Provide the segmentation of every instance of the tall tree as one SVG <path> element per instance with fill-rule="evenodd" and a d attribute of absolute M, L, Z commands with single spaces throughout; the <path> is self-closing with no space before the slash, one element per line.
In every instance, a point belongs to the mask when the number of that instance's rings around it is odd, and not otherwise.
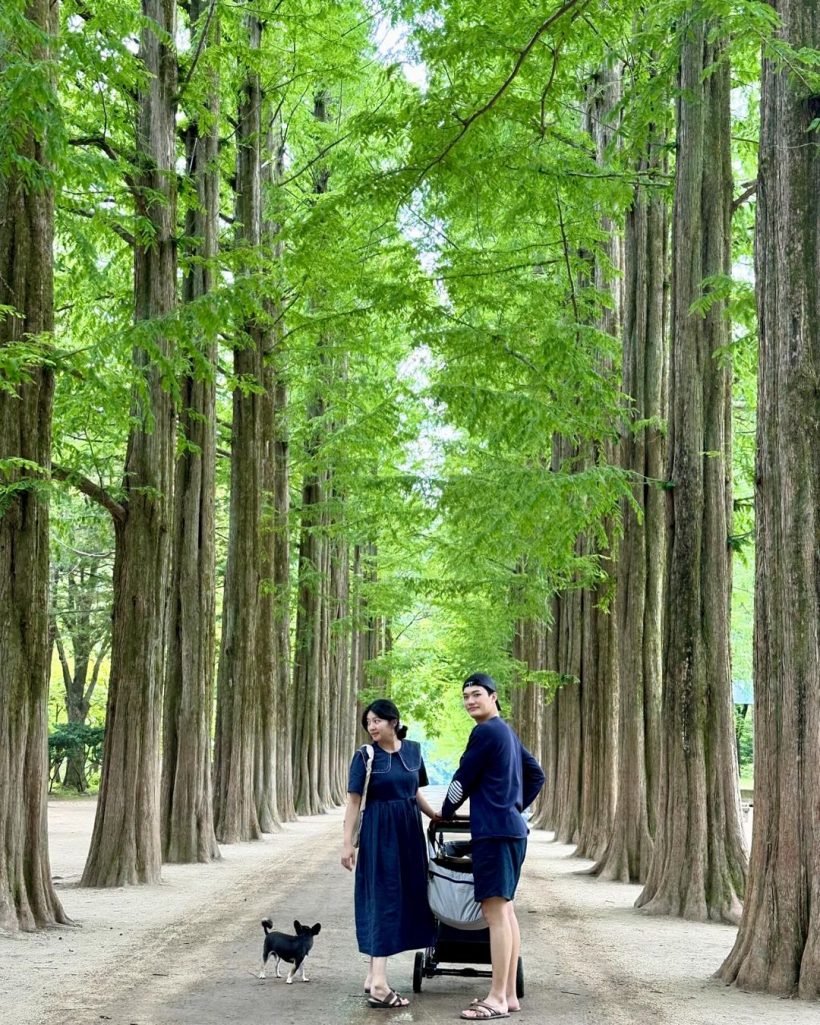
<path fill-rule="evenodd" d="M 139 58 L 144 71 L 137 90 L 136 171 L 132 189 L 142 228 L 134 248 L 135 320 L 149 333 L 134 346 L 134 362 L 138 377 L 131 398 L 132 425 L 126 452 L 122 501 L 115 516 L 114 606 L 112 620 L 112 651 L 100 793 L 90 851 L 82 877 L 83 886 L 107 886 L 158 882 L 161 870 L 159 798 L 159 742 L 168 578 L 172 518 L 175 423 L 173 405 L 166 377 L 172 351 L 169 337 L 150 323 L 169 316 L 176 305 L 177 244 L 175 167 L 177 70 L 175 47 L 176 11 L 175 0 L 143 0 Z"/>
<path fill-rule="evenodd" d="M 216 341 L 214 332 L 198 341 L 201 348 L 181 383 L 179 419 L 183 445 L 176 467 L 172 562 L 165 676 L 161 800 L 162 849 L 164 861 L 208 861 L 219 856 L 213 821 L 211 770 L 211 731 L 215 658 L 215 409 Z M 194 111 L 184 132 L 186 170 L 192 192 L 185 218 L 185 266 L 182 301 L 194 305 L 212 292 L 215 277 L 219 223 L 219 71 L 211 57 L 219 41 L 219 23 L 210 1 L 190 0 L 189 15 L 194 47 L 187 79 L 194 74 L 197 59 L 206 69 L 205 99 L 200 110 Z"/>
<path fill-rule="evenodd" d="M 618 617 L 617 595 L 612 582 L 614 522 L 605 523 L 596 544 L 589 538 L 588 547 L 601 561 L 605 577 L 583 593 L 582 714 L 583 747 L 579 836 L 577 854 L 582 857 L 598 858 L 608 843 L 615 806 L 617 777 L 615 771 L 619 712 Z M 615 339 L 620 335 L 622 314 L 621 303 L 620 273 L 623 262 L 623 245 L 620 226 L 607 210 L 600 215 L 602 239 L 593 256 L 592 277 L 595 290 L 608 299 L 596 313 L 595 319 L 601 332 Z M 622 67 L 618 61 L 608 61 L 593 77 L 588 87 L 586 106 L 586 130 L 593 142 L 597 164 L 605 170 L 614 154 L 618 127 L 617 108 L 620 100 Z M 612 438 L 608 438 L 593 448 L 592 462 L 613 462 L 615 454 Z M 602 354 L 599 363 L 599 374 L 611 378 L 615 375 L 612 354 Z"/>
<path fill-rule="evenodd" d="M 621 632 L 619 640 L 619 736 L 617 748 L 617 801 L 609 842 L 595 870 L 606 878 L 629 882 L 645 882 L 651 858 L 656 810 L 661 681 L 662 629 L 662 599 L 666 543 L 665 496 L 658 483 L 665 477 L 665 441 L 661 426 L 666 417 L 668 359 L 665 338 L 667 279 L 667 217 L 665 196 L 659 189 L 639 184 L 626 218 L 623 347 L 623 389 L 632 404 L 632 415 L 623 424 L 621 446 L 621 464 L 635 475 L 631 499 L 622 504 L 623 534 L 618 550 L 617 585 Z M 661 164 L 663 141 L 651 128 L 647 154 L 639 159 L 638 172 L 652 174 Z M 642 424 L 636 431 L 632 417 Z"/>
<path fill-rule="evenodd" d="M 273 690 L 275 713 L 275 782 L 277 811 L 283 822 L 296 819 L 294 796 L 292 755 L 294 704 L 291 686 L 291 628 L 290 605 L 291 590 L 290 513 L 290 451 L 288 418 L 289 392 L 287 351 L 281 304 L 275 310 L 273 327 L 275 342 L 270 362 L 272 381 L 270 434 L 272 450 L 271 459 L 272 486 L 270 496 L 270 587 L 273 628 L 275 684 Z M 270 183 L 274 196 L 279 194 L 278 187 L 284 176 L 285 142 L 281 116 L 272 117 L 270 128 Z M 269 228 L 274 265 L 282 265 L 285 246 L 280 239 L 281 226 L 274 216 Z"/>
<path fill-rule="evenodd" d="M 653 913 L 737 922 L 745 884 L 746 858 L 742 831 L 734 734 L 729 648 L 730 528 L 730 376 L 726 353 L 729 331 L 723 302 L 709 294 L 710 279 L 729 274 L 731 229 L 730 70 L 719 24 L 709 20 L 702 4 L 689 9 L 680 25 L 679 95 L 677 104 L 676 185 L 672 235 L 672 293 L 670 419 L 669 561 L 665 619 L 665 653 L 662 706 L 662 740 L 658 822 L 653 859 L 637 905 Z M 702 309 L 705 291 L 709 309 Z"/>
<path fill-rule="evenodd" d="M 810 68 L 800 69 L 800 55 L 820 50 L 820 16 L 814 0 L 779 0 L 773 5 L 781 21 L 776 35 L 793 50 L 791 59 L 770 55 L 763 66 L 756 236 L 756 281 L 759 335 L 758 417 L 755 503 L 756 549 L 754 648 L 755 710 L 755 804 L 748 892 L 735 945 L 718 974 L 742 988 L 815 999 L 820 995 L 820 771 L 817 755 L 820 744 L 820 441 L 817 383 L 820 377 L 820 151 L 818 125 L 820 106 L 816 75 L 812 88 Z"/>
<path fill-rule="evenodd" d="M 0 126 L 0 651 L 0 932 L 31 930 L 68 921 L 52 885 L 48 850 L 46 788 L 47 772 L 47 704 L 51 646 L 48 642 L 48 501 L 42 486 L 32 475 L 49 472 L 51 456 L 53 373 L 48 361 L 48 336 L 53 328 L 53 261 L 54 203 L 52 169 L 56 134 L 59 130 L 52 49 L 59 6 L 47 0 L 6 4 L 0 18 L 0 98 L 5 120 Z"/>
<path fill-rule="evenodd" d="M 296 708 L 294 740 L 294 782 L 296 810 L 303 815 L 324 811 L 331 802 L 329 748 L 330 604 L 331 564 L 329 534 L 330 474 L 322 444 L 330 414 L 327 407 L 327 388 L 331 373 L 330 339 L 323 332 L 317 341 L 314 374 L 307 405 L 308 440 L 306 446 L 307 465 L 302 484 L 298 569 L 297 610 L 294 646 L 294 697 Z M 322 125 L 330 120 L 329 95 L 325 89 L 315 94 L 313 114 L 317 122 Z M 329 168 L 320 164 L 314 174 L 313 191 L 319 198 L 328 191 Z"/>
<path fill-rule="evenodd" d="M 270 692 L 275 685 L 273 622 L 270 597 L 272 581 L 270 542 L 273 536 L 269 510 L 272 452 L 269 432 L 271 423 L 270 360 L 274 339 L 265 302 L 256 292 L 234 347 L 234 379 L 231 454 L 230 527 L 223 599 L 222 632 L 217 687 L 217 712 L 215 766 L 215 808 L 217 837 L 224 842 L 258 839 L 261 833 L 276 826 L 275 795 L 269 770 L 274 757 Z M 241 274 L 248 278 L 258 271 L 265 227 L 263 173 L 268 138 L 264 118 L 265 103 L 259 68 L 264 26 L 257 12 L 249 8 L 243 17 L 248 49 L 242 62 L 237 134 L 236 200 L 237 244 Z"/>

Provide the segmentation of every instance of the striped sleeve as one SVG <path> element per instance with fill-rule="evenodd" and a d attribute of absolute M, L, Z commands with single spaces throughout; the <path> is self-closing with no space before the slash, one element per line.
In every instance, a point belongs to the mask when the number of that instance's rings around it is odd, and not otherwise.
<path fill-rule="evenodd" d="M 485 744 L 481 741 L 483 735 L 477 727 L 471 734 L 457 770 L 448 788 L 447 795 L 443 804 L 441 814 L 444 819 L 450 819 L 456 811 L 475 790 L 480 781 L 485 763 L 484 752 Z"/>

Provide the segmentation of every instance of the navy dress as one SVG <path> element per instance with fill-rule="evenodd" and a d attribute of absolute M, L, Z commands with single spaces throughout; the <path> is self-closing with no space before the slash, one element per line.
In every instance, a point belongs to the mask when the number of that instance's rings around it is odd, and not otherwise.
<path fill-rule="evenodd" d="M 427 900 L 427 853 L 420 811 L 416 802 L 417 789 L 428 783 L 419 743 L 403 740 L 399 751 L 391 754 L 374 744 L 374 760 L 362 823 L 355 877 L 355 916 L 358 945 L 361 952 L 372 957 L 385 957 L 402 951 L 428 947 L 434 940 L 434 924 Z M 366 770 L 366 755 L 361 749 L 354 755 L 350 768 L 348 792 L 362 794 Z"/>

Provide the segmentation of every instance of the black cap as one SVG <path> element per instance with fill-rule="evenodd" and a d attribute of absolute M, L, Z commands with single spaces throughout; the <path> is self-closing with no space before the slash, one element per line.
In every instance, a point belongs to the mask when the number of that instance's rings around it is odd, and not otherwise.
<path fill-rule="evenodd" d="M 485 673 L 481 672 L 476 672 L 467 677 L 463 684 L 463 689 L 469 686 L 480 686 L 486 689 L 490 693 L 497 693 L 497 688 L 495 682 L 492 677 Z"/>

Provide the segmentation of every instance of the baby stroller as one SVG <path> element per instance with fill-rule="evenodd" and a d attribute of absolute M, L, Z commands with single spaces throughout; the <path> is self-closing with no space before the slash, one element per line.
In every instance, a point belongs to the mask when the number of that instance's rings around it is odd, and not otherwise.
<path fill-rule="evenodd" d="M 479 906 L 474 900 L 471 852 L 470 825 L 468 818 L 449 821 L 431 822 L 427 832 L 429 861 L 428 870 L 428 897 L 436 922 L 436 933 L 433 945 L 415 955 L 413 978 L 413 991 L 420 994 L 424 978 L 432 978 L 437 975 L 455 975 L 469 977 L 491 977 L 491 970 L 473 967 L 477 965 L 491 965 L 489 932 Z M 516 975 L 516 993 L 520 999 L 524 994 L 523 963 L 519 956 Z M 445 834 L 461 835 L 462 839 L 446 840 Z M 442 963 L 462 967 L 441 967 Z"/>

